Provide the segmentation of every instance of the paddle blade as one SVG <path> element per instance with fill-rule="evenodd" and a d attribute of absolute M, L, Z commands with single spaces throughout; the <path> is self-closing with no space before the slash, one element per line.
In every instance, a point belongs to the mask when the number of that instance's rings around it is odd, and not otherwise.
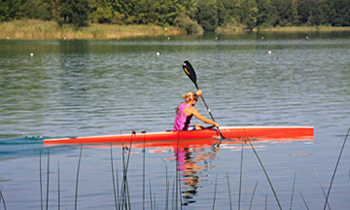
<path fill-rule="evenodd" d="M 196 79 L 196 74 L 192 66 L 189 61 L 185 60 L 187 61 L 184 61 L 183 66 L 182 64 L 183 69 L 186 74 L 191 80 L 195 85 L 197 88 L 198 90 L 198 87 L 196 81 L 197 77 Z"/>

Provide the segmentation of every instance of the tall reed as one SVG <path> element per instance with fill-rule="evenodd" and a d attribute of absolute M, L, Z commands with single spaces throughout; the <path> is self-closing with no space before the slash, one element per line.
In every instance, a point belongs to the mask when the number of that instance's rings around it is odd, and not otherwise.
<path fill-rule="evenodd" d="M 46 191 L 47 189 L 46 194 L 46 210 L 48 210 L 49 200 L 49 185 L 50 171 L 49 172 L 50 168 L 50 153 L 48 148 L 47 164 L 47 186 Z"/>
<path fill-rule="evenodd" d="M 230 210 L 232 210 L 232 200 L 231 191 L 229 177 L 227 167 L 226 168 L 226 174 L 227 180 L 228 192 L 229 196 Z"/>
<path fill-rule="evenodd" d="M 326 209 L 330 193 L 331 189 L 335 176 L 340 160 L 340 159 L 342 155 L 342 153 L 344 149 L 347 139 L 348 136 L 350 131 L 350 126 L 349 128 L 346 135 L 342 145 L 338 159 L 332 176 L 329 188 L 327 194 L 324 206 L 324 210 Z"/>
<path fill-rule="evenodd" d="M 256 191 L 259 181 L 257 181 L 257 183 L 255 185 L 251 199 L 250 206 L 249 205 L 249 210 L 251 209 L 254 197 Z"/>
<path fill-rule="evenodd" d="M 77 210 L 78 198 L 78 188 L 79 178 L 80 168 L 82 153 L 82 144 L 80 147 L 80 151 L 78 164 L 77 171 L 76 181 L 75 196 L 75 210 Z"/>
<path fill-rule="evenodd" d="M 42 182 L 42 162 L 41 149 L 39 152 L 39 171 L 40 187 L 40 196 L 41 206 L 41 210 L 43 210 L 43 197 Z"/>
<path fill-rule="evenodd" d="M 268 181 L 270 185 L 270 187 L 275 197 L 277 203 L 280 209 L 282 209 L 282 208 L 279 201 L 277 197 L 277 195 L 274 189 L 271 181 L 263 164 L 259 156 L 251 142 L 250 140 L 249 143 L 255 154 L 263 170 Z"/>
<path fill-rule="evenodd" d="M 110 150 L 111 166 L 112 179 L 113 187 L 113 192 L 115 205 L 115 209 L 117 210 L 117 203 L 118 205 L 117 200 L 116 191 L 115 180 L 114 169 L 113 164 L 114 166 L 113 161 L 113 157 L 112 146 L 112 142 L 110 146 Z"/>
<path fill-rule="evenodd" d="M 7 209 L 4 197 L 2 191 L 2 189 L 0 189 L 0 203 L 2 201 L 4 209 L 4 210 L 8 210 Z"/>

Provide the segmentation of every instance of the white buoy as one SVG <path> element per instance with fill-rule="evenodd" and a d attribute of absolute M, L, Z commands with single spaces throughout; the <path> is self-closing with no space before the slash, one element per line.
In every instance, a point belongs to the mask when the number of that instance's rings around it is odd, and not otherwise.
<path fill-rule="evenodd" d="M 307 39 L 310 37 L 306 36 L 306 40 Z"/>
<path fill-rule="evenodd" d="M 265 37 L 261 37 L 262 41 L 264 38 Z"/>
<path fill-rule="evenodd" d="M 157 52 L 156 55 L 159 56 L 160 54 L 160 52 Z"/>
<path fill-rule="evenodd" d="M 267 52 L 270 54 L 273 52 L 269 51 Z"/>
<path fill-rule="evenodd" d="M 9 37 L 6 38 L 9 39 Z"/>
<path fill-rule="evenodd" d="M 170 37 L 168 37 L 168 40 L 170 40 Z"/>
<path fill-rule="evenodd" d="M 35 55 L 32 53 L 30 53 L 30 56 L 33 57 Z"/>
<path fill-rule="evenodd" d="M 66 40 L 66 37 L 64 37 L 64 40 Z"/>

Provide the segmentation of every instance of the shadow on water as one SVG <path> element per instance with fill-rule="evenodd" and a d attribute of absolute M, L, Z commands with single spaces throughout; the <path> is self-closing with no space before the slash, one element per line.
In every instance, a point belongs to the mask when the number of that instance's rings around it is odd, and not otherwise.
<path fill-rule="evenodd" d="M 11 158 L 30 157 L 37 156 L 39 152 L 46 149 L 43 144 L 43 140 L 49 138 L 47 137 L 37 136 L 27 136 L 23 137 L 13 138 L 8 138 L 0 139 L 0 160 L 3 159 Z M 57 154 L 67 152 L 67 151 L 76 149 L 77 146 L 57 145 L 59 146 L 51 147 L 50 146 L 52 155 L 53 154 Z M 48 137 L 50 138 L 54 138 L 52 137 Z"/>

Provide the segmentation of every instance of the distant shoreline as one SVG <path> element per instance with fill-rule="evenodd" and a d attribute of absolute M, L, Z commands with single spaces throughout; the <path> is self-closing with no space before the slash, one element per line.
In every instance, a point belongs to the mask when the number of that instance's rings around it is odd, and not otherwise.
<path fill-rule="evenodd" d="M 73 25 L 66 25 L 60 26 L 54 21 L 30 20 L 14 20 L 16 21 L 4 22 L 0 22 L 0 39 L 71 39 L 92 39 L 96 38 L 107 39 L 116 39 L 128 37 L 153 36 L 166 36 L 184 34 L 186 31 L 173 27 L 164 27 L 153 25 L 122 25 L 100 24 L 91 24 L 87 27 L 83 27 L 76 30 Z"/>
<path fill-rule="evenodd" d="M 171 36 L 183 34 L 187 34 L 184 30 L 174 27 L 165 27 L 154 25 L 122 25 L 100 24 L 92 24 L 88 27 L 84 27 L 77 30 L 72 25 L 64 25 L 60 27 L 57 23 L 53 21 L 31 20 L 16 20 L 8 22 L 0 22 L 0 39 L 96 39 L 115 39 L 136 37 L 149 36 Z M 350 27 L 341 27 L 320 26 L 316 27 L 278 27 L 262 29 L 253 29 L 254 32 L 260 31 L 265 32 L 292 32 L 315 31 L 350 31 Z M 220 28 L 215 32 L 218 34 L 228 34 L 247 33 L 241 28 L 236 27 L 230 28 Z"/>

